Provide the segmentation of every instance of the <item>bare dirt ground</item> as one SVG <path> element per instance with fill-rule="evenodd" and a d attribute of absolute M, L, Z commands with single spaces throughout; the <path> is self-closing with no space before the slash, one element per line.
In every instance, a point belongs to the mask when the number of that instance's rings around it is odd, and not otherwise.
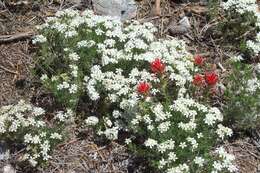
<path fill-rule="evenodd" d="M 46 17 L 53 15 L 55 11 L 73 6 L 73 3 L 54 3 L 44 4 L 32 2 L 28 4 L 19 4 L 11 3 L 4 6 L 0 4 L 0 40 L 7 37 L 7 35 L 16 36 L 21 33 L 25 33 L 25 37 L 21 37 L 8 41 L 0 42 L 0 106 L 15 103 L 20 99 L 24 99 L 29 101 L 34 99 L 34 103 L 44 103 L 49 102 L 50 107 L 52 104 L 50 97 L 38 97 L 43 95 L 45 91 L 43 91 L 37 82 L 32 76 L 30 72 L 33 65 L 33 60 L 35 49 L 31 43 L 31 33 L 34 33 L 35 26 L 43 22 Z M 85 129 L 88 137 L 83 139 L 77 138 L 77 134 L 74 134 L 74 127 L 70 127 L 72 132 L 70 140 L 58 146 L 53 154 L 53 158 L 47 166 L 36 171 L 26 166 L 22 168 L 20 165 L 16 165 L 13 159 L 7 161 L 13 164 L 20 172 L 65 173 L 98 173 L 143 172 L 151 172 L 140 163 L 144 160 L 139 160 L 128 154 L 125 147 L 113 142 L 106 145 L 97 145 L 91 131 Z M 138 8 L 137 19 L 142 22 L 152 22 L 159 28 L 158 37 L 171 37 L 168 32 L 169 23 L 177 23 L 184 15 L 188 15 L 192 28 L 190 32 L 183 34 L 177 34 L 177 37 L 183 39 L 187 42 L 189 50 L 193 53 L 200 53 L 215 62 L 222 62 L 224 54 L 219 46 L 215 44 L 215 40 L 205 36 L 206 32 L 206 28 L 213 24 L 205 24 L 205 17 L 206 7 L 199 3 L 190 3 L 176 4 L 171 2 L 171 0 L 161 0 L 161 16 L 154 16 L 153 13 L 154 4 L 149 0 L 143 0 L 138 2 Z M 247 137 L 242 137 L 224 145 L 228 150 L 236 155 L 238 165 L 242 173 L 257 173 L 260 169 L 260 147 L 258 143 L 253 143 L 251 138 Z M 4 166 L 8 162 L 3 162 L 0 166 Z M 88 3 L 82 9 L 87 6 L 91 8 Z"/>

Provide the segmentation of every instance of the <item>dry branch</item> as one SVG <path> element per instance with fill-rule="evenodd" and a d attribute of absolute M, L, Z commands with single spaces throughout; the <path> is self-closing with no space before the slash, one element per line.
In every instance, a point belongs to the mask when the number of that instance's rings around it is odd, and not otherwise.
<path fill-rule="evenodd" d="M 161 14 L 161 7 L 160 6 L 161 0 L 156 0 L 155 3 L 155 7 L 154 14 L 158 16 L 162 15 Z"/>
<path fill-rule="evenodd" d="M 9 43 L 11 42 L 23 40 L 31 38 L 34 34 L 33 32 L 28 32 L 24 33 L 20 33 L 12 35 L 6 35 L 0 36 L 0 43 Z"/>
<path fill-rule="evenodd" d="M 18 72 L 16 72 L 4 67 L 5 66 L 0 65 L 0 69 L 4 70 L 4 71 L 14 74 L 16 74 L 17 76 Z"/>

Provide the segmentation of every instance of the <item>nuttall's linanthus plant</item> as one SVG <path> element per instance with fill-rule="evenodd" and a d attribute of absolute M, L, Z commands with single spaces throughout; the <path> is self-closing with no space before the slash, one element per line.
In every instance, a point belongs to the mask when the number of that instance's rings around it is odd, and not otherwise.
<path fill-rule="evenodd" d="M 80 97 L 87 95 L 93 102 L 98 101 L 101 105 L 105 105 L 99 113 L 103 116 L 89 115 L 84 122 L 90 126 L 95 126 L 98 135 L 103 135 L 111 140 L 116 140 L 123 131 L 129 134 L 125 141 L 130 149 L 137 153 L 142 154 L 146 157 L 162 172 L 173 173 L 200 172 L 234 172 L 238 169 L 233 165 L 234 157 L 228 153 L 221 147 L 214 152 L 213 147 L 225 137 L 232 135 L 232 130 L 222 125 L 223 116 L 219 109 L 197 101 L 193 96 L 193 90 L 198 87 L 206 92 L 216 86 L 219 79 L 217 73 L 213 70 L 209 70 L 200 75 L 201 79 L 193 75 L 201 72 L 198 68 L 204 64 L 202 57 L 193 57 L 186 51 L 184 42 L 176 39 L 168 40 L 159 40 L 154 37 L 155 28 L 150 23 L 142 24 L 135 21 L 124 25 L 119 21 L 111 18 L 94 15 L 92 11 L 79 12 L 72 10 L 66 10 L 57 13 L 55 17 L 48 19 L 47 23 L 40 27 L 40 35 L 35 40 L 41 47 L 39 62 L 43 70 L 41 71 L 43 84 L 50 89 L 64 105 L 75 108 Z M 199 82 L 204 85 L 198 86 Z"/>
<path fill-rule="evenodd" d="M 111 68 L 120 61 L 121 67 L 126 69 L 131 66 L 142 65 L 133 61 L 128 65 L 124 61 L 131 59 L 147 49 L 149 44 L 155 39 L 153 33 L 157 30 L 149 23 L 141 25 L 137 22 L 130 23 L 125 28 L 119 20 L 109 17 L 105 17 L 94 15 L 92 11 L 87 11 L 80 13 L 76 11 L 68 9 L 63 11 L 57 12 L 55 17 L 48 18 L 47 22 L 39 27 L 40 35 L 36 36 L 33 42 L 41 45 L 40 53 L 39 51 L 38 65 L 43 66 L 44 71 L 39 73 L 43 74 L 42 78 L 45 82 L 45 85 L 53 90 L 55 95 L 67 106 L 74 107 L 76 106 L 80 95 L 84 92 L 83 85 L 83 77 L 90 74 L 91 67 L 96 64 L 103 65 L 111 64 L 107 68 Z M 99 97 L 93 94 L 92 97 Z"/>
<path fill-rule="evenodd" d="M 225 11 L 230 16 L 234 18 L 233 20 L 237 20 L 240 18 L 242 19 L 237 24 L 233 24 L 234 29 L 239 30 L 243 28 L 248 27 L 243 31 L 246 32 L 241 34 L 243 35 L 238 35 L 238 37 L 243 37 L 241 36 L 246 35 L 251 31 L 249 30 L 254 31 L 254 39 L 250 38 L 247 38 L 246 43 L 246 47 L 250 50 L 251 50 L 254 55 L 258 55 L 260 51 L 260 23 L 260 13 L 258 5 L 256 0 L 229 0 L 225 2 L 222 3 L 222 7 Z M 253 28 L 249 27 L 253 26 Z"/>
<path fill-rule="evenodd" d="M 189 92 L 187 85 L 191 84 L 193 80 L 191 73 L 194 69 L 193 62 L 188 54 L 182 56 L 172 57 L 172 63 L 167 63 L 167 59 L 162 58 L 159 62 L 157 57 L 150 62 L 150 69 L 140 71 L 134 68 L 127 77 L 122 74 L 122 70 L 117 69 L 115 72 L 102 72 L 102 67 L 94 66 L 91 70 L 93 75 L 88 80 L 100 84 L 95 91 L 95 94 L 104 89 L 108 94 L 106 100 L 114 104 L 118 103 L 118 109 L 100 119 L 102 123 L 98 132 L 99 135 L 104 135 L 109 139 L 117 139 L 120 130 L 131 132 L 133 134 L 126 141 L 130 148 L 147 156 L 152 162 L 156 166 L 165 172 L 194 172 L 198 171 L 219 172 L 236 172 L 237 168 L 233 165 L 234 157 L 223 151 L 221 155 L 217 156 L 210 152 L 212 148 L 216 143 L 216 139 L 222 140 L 224 137 L 232 135 L 232 130 L 222 125 L 223 116 L 218 108 L 204 105 L 189 97 Z M 207 79 L 207 74 L 205 74 L 205 79 L 210 87 L 217 82 L 215 77 Z M 179 75 L 177 67 L 190 74 L 186 76 Z M 145 138 L 143 143 L 134 143 L 141 136 Z M 96 86 L 92 86 L 90 91 L 88 88 L 89 95 Z M 173 64 L 179 60 L 178 65 Z M 172 76 L 179 76 L 176 78 L 170 76 Z M 86 83 L 87 88 L 90 86 Z"/>
<path fill-rule="evenodd" d="M 259 64 L 249 64 L 241 63 L 242 57 L 240 56 L 236 56 L 231 58 L 229 62 L 228 62 L 231 67 L 228 77 L 226 79 L 225 83 L 226 88 L 224 93 L 225 95 L 225 102 L 223 106 L 223 110 L 225 115 L 225 119 L 226 123 L 230 123 L 234 125 L 234 127 L 241 129 L 253 129 L 259 127 L 260 123 L 260 101 L 259 103 L 260 95 L 260 77 Z"/>
<path fill-rule="evenodd" d="M 65 122 L 72 118 L 72 113 L 69 109 L 67 112 L 58 112 L 55 118 L 55 127 L 50 127 L 44 120 L 45 111 L 41 108 L 26 103 L 25 101 L 21 100 L 18 104 L 12 105 L 4 106 L 0 108 L 0 139 L 6 141 L 24 145 L 25 147 L 23 160 L 27 160 L 34 166 L 41 164 L 49 160 L 51 156 L 52 151 L 56 145 L 64 139 L 64 131 L 63 133 Z"/>

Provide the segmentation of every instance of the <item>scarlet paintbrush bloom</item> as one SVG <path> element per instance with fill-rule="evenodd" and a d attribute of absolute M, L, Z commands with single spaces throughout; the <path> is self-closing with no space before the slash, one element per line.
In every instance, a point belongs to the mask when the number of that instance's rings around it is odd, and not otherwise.
<path fill-rule="evenodd" d="M 211 85 L 215 85 L 218 81 L 218 75 L 214 72 L 206 72 L 205 75 L 205 80 L 207 84 L 213 86 Z"/>
<path fill-rule="evenodd" d="M 137 87 L 137 91 L 141 94 L 147 94 L 148 93 L 150 89 L 150 85 L 146 82 L 143 82 L 139 83 Z"/>
<path fill-rule="evenodd" d="M 194 58 L 194 63 L 199 66 L 203 66 L 204 64 L 205 59 L 201 56 L 199 55 L 195 55 Z"/>
<path fill-rule="evenodd" d="M 194 75 L 193 82 L 193 84 L 197 86 L 201 86 L 204 82 L 204 78 L 203 75 L 199 74 L 195 74 L 197 75 Z"/>
<path fill-rule="evenodd" d="M 152 72 L 155 73 L 163 73 L 165 69 L 165 64 L 158 58 L 155 59 L 155 60 L 150 63 L 150 67 Z"/>

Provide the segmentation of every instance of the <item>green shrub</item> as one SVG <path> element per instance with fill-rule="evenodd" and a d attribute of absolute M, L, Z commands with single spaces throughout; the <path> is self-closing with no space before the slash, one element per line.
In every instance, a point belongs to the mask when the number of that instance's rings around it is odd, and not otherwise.
<path fill-rule="evenodd" d="M 58 112 L 54 118 L 52 126 L 48 125 L 51 123 L 46 123 L 45 118 L 45 112 L 42 108 L 36 107 L 30 104 L 25 103 L 24 101 L 20 101 L 17 105 L 12 105 L 4 106 L 0 108 L 0 131 L 1 137 L 0 139 L 10 144 L 24 145 L 25 149 L 21 152 L 24 154 L 23 160 L 27 160 L 34 166 L 46 163 L 51 157 L 52 150 L 56 147 L 57 144 L 64 140 L 65 135 L 64 128 L 65 122 L 70 119 L 72 115 L 71 110 L 66 113 L 62 112 Z"/>
<path fill-rule="evenodd" d="M 186 51 L 184 42 L 175 39 L 171 40 L 155 40 L 153 33 L 156 29 L 150 24 L 140 24 L 136 22 L 124 25 L 120 22 L 109 17 L 96 16 L 91 11 L 86 11 L 80 14 L 72 10 L 57 12 L 56 17 L 49 19 L 47 23 L 40 27 L 40 35 L 35 38 L 34 42 L 40 42 L 39 65 L 44 70 L 41 70 L 43 84 L 53 92 L 62 104 L 71 108 L 76 108 L 79 98 L 89 96 L 88 102 L 99 102 L 99 109 L 94 113 L 86 112 L 87 116 L 85 122 L 88 126 L 94 126 L 98 135 L 102 135 L 111 140 L 117 140 L 122 133 L 128 134 L 125 141 L 133 152 L 141 154 L 150 160 L 151 164 L 164 172 L 172 173 L 179 172 L 233 172 L 237 170 L 233 163 L 234 157 L 226 152 L 221 146 L 214 154 L 213 149 L 224 137 L 232 135 L 232 130 L 222 125 L 223 117 L 218 108 L 196 101 L 194 90 L 205 90 L 205 94 L 215 87 L 218 81 L 218 74 L 211 69 L 204 70 L 198 66 L 203 66 L 200 57 L 195 57 L 195 62 L 191 55 Z M 194 74 L 203 72 L 200 79 Z"/>
<path fill-rule="evenodd" d="M 223 113 L 228 124 L 232 124 L 235 128 L 244 129 L 244 130 L 249 129 L 253 129 L 259 127 L 260 123 L 260 114 L 259 116 L 260 108 L 260 101 L 259 103 L 260 95 L 260 82 L 259 67 L 251 64 L 246 64 L 239 61 L 240 58 L 234 58 L 230 60 L 231 69 L 227 78 L 226 78 L 225 101 Z"/>
<path fill-rule="evenodd" d="M 238 51 L 242 53 L 246 57 L 253 57 L 259 53 L 260 49 L 260 43 L 259 45 L 260 39 L 259 29 L 260 23 L 260 16 L 258 10 L 258 6 L 256 0 L 251 0 L 247 1 L 241 0 L 227 0 L 226 2 L 222 2 L 222 4 L 219 9 L 219 13 L 222 15 L 218 25 L 218 30 L 221 31 L 221 35 L 223 39 L 227 44 L 232 45 L 232 50 L 237 52 Z"/>

